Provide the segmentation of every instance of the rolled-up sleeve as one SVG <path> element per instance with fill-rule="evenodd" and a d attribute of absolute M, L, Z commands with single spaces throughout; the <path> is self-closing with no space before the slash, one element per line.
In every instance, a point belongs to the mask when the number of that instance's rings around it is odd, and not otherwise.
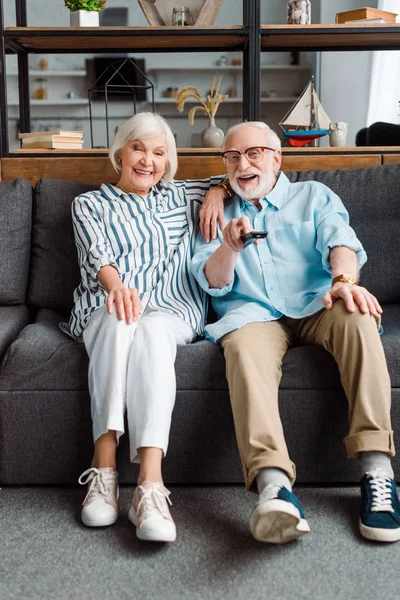
<path fill-rule="evenodd" d="M 220 239 L 216 239 L 207 244 L 204 240 L 203 236 L 199 233 L 196 240 L 194 256 L 193 255 L 191 266 L 191 272 L 202 289 L 211 296 L 217 297 L 221 297 L 231 292 L 234 282 L 234 277 L 227 285 L 222 288 L 211 288 L 205 273 L 205 269 L 207 262 L 212 255 L 221 245 Z"/>
<path fill-rule="evenodd" d="M 357 237 L 355 232 L 349 224 L 349 217 L 348 213 L 339 197 L 326 187 L 326 196 L 321 202 L 316 214 L 317 242 L 317 249 L 321 254 L 323 267 L 330 272 L 331 268 L 329 260 L 330 252 L 333 247 L 340 246 L 344 246 L 355 251 L 358 259 L 358 267 L 361 268 L 367 260 L 367 256 L 361 243 Z"/>
<path fill-rule="evenodd" d="M 72 219 L 79 264 L 81 276 L 86 288 L 92 293 L 96 294 L 102 287 L 97 277 L 99 271 L 102 266 L 110 265 L 114 267 L 118 270 L 118 266 L 112 251 L 107 235 L 102 215 L 91 198 L 85 195 L 81 195 L 76 198 L 72 204 Z"/>

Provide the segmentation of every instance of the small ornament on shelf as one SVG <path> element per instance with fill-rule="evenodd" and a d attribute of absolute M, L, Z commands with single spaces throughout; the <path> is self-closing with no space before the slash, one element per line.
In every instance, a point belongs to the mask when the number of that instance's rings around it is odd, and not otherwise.
<path fill-rule="evenodd" d="M 38 78 L 34 81 L 36 81 L 36 86 L 34 92 L 34 99 L 39 100 L 44 100 L 48 99 L 47 81 L 45 78 Z"/>
<path fill-rule="evenodd" d="M 329 142 L 331 147 L 345 147 L 347 138 L 348 128 L 348 124 L 345 122 L 331 122 L 329 125 Z"/>
<path fill-rule="evenodd" d="M 222 77 L 221 75 L 219 78 L 213 77 L 210 92 L 204 100 L 198 89 L 192 86 L 186 86 L 178 92 L 176 100 L 176 105 L 179 112 L 183 112 L 185 101 L 189 99 L 193 99 L 198 101 L 199 105 L 195 106 L 189 111 L 188 116 L 190 124 L 194 125 L 194 118 L 197 111 L 205 113 L 209 118 L 209 124 L 207 128 L 202 131 L 201 138 L 203 147 L 221 148 L 224 138 L 224 132 L 215 125 L 215 115 L 220 104 L 229 97 L 226 93 L 225 95 L 220 94 L 220 88 Z"/>
<path fill-rule="evenodd" d="M 70 23 L 71 27 L 99 27 L 99 14 L 106 6 L 106 0 L 64 0 L 64 4 L 70 11 Z"/>
<path fill-rule="evenodd" d="M 301 24 L 307 25 L 311 24 L 311 4 L 310 0 L 288 0 L 287 7 L 287 23 L 292 25 Z"/>
<path fill-rule="evenodd" d="M 172 26 L 189 26 L 194 24 L 194 20 L 192 16 L 188 7 L 183 6 L 179 7 L 174 7 L 172 13 Z"/>

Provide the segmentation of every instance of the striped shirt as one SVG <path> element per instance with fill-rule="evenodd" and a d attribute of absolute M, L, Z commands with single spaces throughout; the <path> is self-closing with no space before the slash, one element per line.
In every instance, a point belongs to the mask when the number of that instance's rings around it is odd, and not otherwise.
<path fill-rule="evenodd" d="M 198 211 L 207 191 L 221 182 L 223 175 L 208 179 L 171 182 L 160 181 L 147 196 L 126 193 L 111 184 L 103 183 L 99 190 L 89 192 L 76 197 L 72 205 L 72 218 L 82 280 L 74 293 L 74 304 L 68 325 L 63 323 L 61 328 L 74 338 L 78 339 L 86 326 L 92 313 L 106 303 L 107 293 L 97 278 L 101 266 L 112 265 L 117 269 L 124 285 L 129 288 L 137 288 L 142 301 L 143 309 L 147 306 L 177 315 L 187 323 L 199 334 L 203 334 L 207 296 L 199 287 L 190 270 L 198 226 Z"/>

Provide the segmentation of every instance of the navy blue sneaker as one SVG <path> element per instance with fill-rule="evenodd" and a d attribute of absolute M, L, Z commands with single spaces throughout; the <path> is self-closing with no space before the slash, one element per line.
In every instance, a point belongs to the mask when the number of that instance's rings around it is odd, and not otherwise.
<path fill-rule="evenodd" d="M 382 542 L 394 542 L 400 540 L 400 504 L 396 488 L 396 482 L 384 472 L 380 470 L 374 470 L 366 473 L 361 480 L 362 505 L 360 523 L 360 531 L 362 536 L 370 540 Z"/>
<path fill-rule="evenodd" d="M 279 544 L 293 540 L 305 534 L 310 532 L 310 528 L 305 518 L 304 513 L 299 501 L 295 495 L 284 487 L 275 485 L 268 485 L 262 492 L 251 516 L 250 523 L 250 529 L 253 536 L 259 541 Z"/>

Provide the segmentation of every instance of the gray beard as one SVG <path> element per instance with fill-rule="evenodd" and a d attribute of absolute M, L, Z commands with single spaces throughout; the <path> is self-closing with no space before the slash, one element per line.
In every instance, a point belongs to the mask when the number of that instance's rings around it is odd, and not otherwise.
<path fill-rule="evenodd" d="M 261 172 L 257 174 L 259 178 L 259 182 L 257 186 L 253 186 L 251 182 L 242 189 L 239 185 L 236 179 L 230 181 L 231 186 L 237 195 L 243 199 L 248 200 L 252 200 L 259 199 L 268 194 L 272 190 L 276 183 L 276 174 L 274 173 L 267 175 Z"/>

